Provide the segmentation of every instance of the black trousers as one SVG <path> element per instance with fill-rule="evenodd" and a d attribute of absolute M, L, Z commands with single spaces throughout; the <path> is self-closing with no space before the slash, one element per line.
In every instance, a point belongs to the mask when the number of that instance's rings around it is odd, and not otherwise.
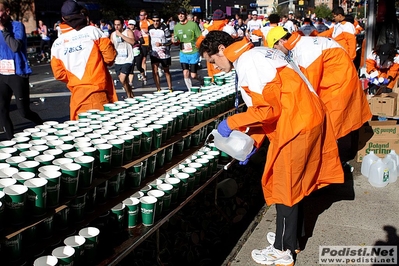
<path fill-rule="evenodd" d="M 277 217 L 276 220 L 276 233 L 274 245 L 275 248 L 283 251 L 289 249 L 293 255 L 298 247 L 298 240 L 297 235 L 298 227 L 299 203 L 291 207 L 281 204 L 276 204 Z"/>
<path fill-rule="evenodd" d="M 14 130 L 13 124 L 11 120 L 9 115 L 10 111 L 10 106 L 12 95 L 14 94 L 17 107 L 21 116 L 26 119 L 30 120 L 36 124 L 42 124 L 43 121 L 38 114 L 34 112 L 30 109 L 29 82 L 29 78 L 16 75 L 0 75 L 0 124 L 5 132 L 7 140 L 13 138 Z"/>

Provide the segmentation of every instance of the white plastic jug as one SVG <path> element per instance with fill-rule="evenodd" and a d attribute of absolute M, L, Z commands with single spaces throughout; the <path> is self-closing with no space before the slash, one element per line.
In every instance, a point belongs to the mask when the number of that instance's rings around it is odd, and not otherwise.
<path fill-rule="evenodd" d="M 366 177 L 368 178 L 369 176 L 370 166 L 378 160 L 379 158 L 378 156 L 374 154 L 374 151 L 370 151 L 370 153 L 364 156 L 363 161 L 362 159 L 361 170 L 361 174 Z"/>
<path fill-rule="evenodd" d="M 382 160 L 382 162 L 386 164 L 389 170 L 389 178 L 388 182 L 391 183 L 395 182 L 397 179 L 398 174 L 397 169 L 397 164 L 395 158 L 394 160 L 390 154 L 387 154 Z"/>
<path fill-rule="evenodd" d="M 226 153 L 232 157 L 240 161 L 244 161 L 249 153 L 253 150 L 254 141 L 251 137 L 246 134 L 236 130 L 233 130 L 229 137 L 223 137 L 218 133 L 217 129 L 213 129 L 211 133 L 214 137 L 214 143 L 216 147 L 220 150 Z"/>
<path fill-rule="evenodd" d="M 383 161 L 382 163 L 382 159 L 378 159 L 377 161 L 370 166 L 369 177 L 369 182 L 372 186 L 377 187 L 384 187 L 388 184 L 389 180 L 389 170 L 387 166 Z"/>

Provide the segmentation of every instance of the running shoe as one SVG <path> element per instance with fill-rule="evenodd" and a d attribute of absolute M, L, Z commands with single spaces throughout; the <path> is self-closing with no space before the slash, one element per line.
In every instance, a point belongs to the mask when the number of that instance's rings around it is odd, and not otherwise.
<path fill-rule="evenodd" d="M 277 266 L 292 266 L 294 265 L 294 261 L 290 251 L 288 250 L 284 251 L 280 251 L 274 248 L 272 244 L 265 249 L 261 250 L 256 249 L 251 252 L 252 259 L 256 262 L 263 265 L 273 265 L 273 264 Z"/>
<path fill-rule="evenodd" d="M 137 74 L 137 77 L 139 81 L 142 81 L 142 77 L 143 78 L 141 74 Z"/>
<path fill-rule="evenodd" d="M 275 239 L 276 236 L 274 232 L 268 232 L 267 235 L 267 240 L 270 245 L 274 245 Z M 298 247 L 296 250 L 295 248 L 295 252 L 296 254 L 300 253 L 301 250 Z"/>

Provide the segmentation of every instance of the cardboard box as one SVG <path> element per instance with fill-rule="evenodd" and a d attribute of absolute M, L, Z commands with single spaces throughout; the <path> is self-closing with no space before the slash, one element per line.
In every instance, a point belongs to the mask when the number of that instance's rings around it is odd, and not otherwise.
<path fill-rule="evenodd" d="M 390 92 L 392 93 L 383 93 L 375 96 L 371 98 L 369 104 L 371 101 L 370 107 L 372 114 L 375 115 L 388 117 L 392 117 L 396 115 L 397 105 L 397 100 L 398 94 L 394 92 Z"/>
<path fill-rule="evenodd" d="M 399 152 L 399 126 L 395 120 L 389 120 L 387 121 L 370 121 L 359 129 L 359 141 L 358 146 L 357 161 L 361 162 L 363 157 L 368 154 L 372 149 L 376 155 L 382 158 L 393 149 Z"/>
<path fill-rule="evenodd" d="M 363 148 L 358 151 L 357 156 L 357 162 L 361 162 L 364 156 L 370 153 L 370 151 L 374 151 L 375 154 L 381 158 L 384 158 L 386 154 L 389 154 L 391 150 L 399 151 L 399 139 L 374 139 L 376 140 L 371 140 L 367 142 Z"/>

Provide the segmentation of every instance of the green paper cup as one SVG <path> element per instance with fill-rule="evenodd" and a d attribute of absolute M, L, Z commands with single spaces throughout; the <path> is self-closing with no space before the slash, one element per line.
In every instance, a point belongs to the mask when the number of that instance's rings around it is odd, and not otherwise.
<path fill-rule="evenodd" d="M 173 177 L 174 178 L 170 177 L 172 178 L 165 178 L 164 182 L 173 186 L 172 193 L 171 191 L 172 196 L 171 201 L 172 204 L 177 203 L 179 193 L 180 183 L 181 182 L 180 179 Z"/>
<path fill-rule="evenodd" d="M 27 160 L 33 160 L 34 158 L 35 157 L 41 154 L 37 151 L 28 150 L 28 151 L 21 152 L 20 155 L 21 156 L 23 156 L 27 158 Z"/>
<path fill-rule="evenodd" d="M 165 143 L 167 139 L 168 131 L 168 121 L 162 120 L 157 120 L 159 121 L 154 121 L 155 126 L 156 125 L 160 125 L 162 126 L 161 143 Z"/>
<path fill-rule="evenodd" d="M 49 146 L 50 149 L 54 149 L 57 146 L 64 144 L 64 141 L 60 139 L 56 139 L 54 140 L 48 140 L 46 141 L 46 145 Z"/>
<path fill-rule="evenodd" d="M 51 155 L 55 157 L 55 159 L 61 158 L 63 155 L 63 151 L 59 149 L 48 149 L 43 152 L 43 155 Z M 38 154 L 39 156 L 39 153 Z"/>
<path fill-rule="evenodd" d="M 151 185 L 147 185 L 145 186 L 140 189 L 141 190 L 139 191 L 144 193 L 144 196 L 146 196 L 148 192 L 152 189 L 152 186 Z"/>
<path fill-rule="evenodd" d="M 40 163 L 36 161 L 25 161 L 18 164 L 18 168 L 22 171 L 31 172 L 36 174 L 40 165 Z"/>
<path fill-rule="evenodd" d="M 163 211 L 168 211 L 170 208 L 172 196 L 172 191 L 174 187 L 170 184 L 164 183 L 157 185 L 157 189 L 162 191 L 165 193 L 163 197 Z"/>
<path fill-rule="evenodd" d="M 34 260 L 36 261 L 33 262 L 33 266 L 56 266 L 58 265 L 58 261 L 57 257 L 50 255 L 45 255 L 47 256 L 42 256 Z"/>
<path fill-rule="evenodd" d="M 140 186 L 142 177 L 141 178 L 142 172 L 142 163 L 141 163 L 134 165 L 129 168 L 126 173 L 126 185 L 131 188 L 135 188 Z"/>
<path fill-rule="evenodd" d="M 191 145 L 191 143 L 192 135 L 190 135 L 186 136 L 183 140 L 184 140 L 184 149 L 186 150 L 190 149 Z"/>
<path fill-rule="evenodd" d="M 12 186 L 10 185 L 14 185 L 18 182 L 15 179 L 11 178 L 0 178 L 0 191 L 3 191 L 5 187 Z"/>
<path fill-rule="evenodd" d="M 160 148 L 161 147 L 162 137 L 162 132 L 163 126 L 158 124 L 152 124 L 154 125 L 150 125 L 147 127 L 153 128 L 153 148 L 156 149 Z"/>
<path fill-rule="evenodd" d="M 113 198 L 119 196 L 120 188 L 120 173 L 117 173 L 108 180 L 108 195 Z"/>
<path fill-rule="evenodd" d="M 111 209 L 111 216 L 113 219 L 115 223 L 112 228 L 111 231 L 115 232 L 119 232 L 123 230 L 125 226 L 125 209 L 126 207 L 124 203 L 118 203 L 117 205 L 112 208 Z"/>
<path fill-rule="evenodd" d="M 5 163 L 6 161 L 6 159 L 10 158 L 12 155 L 8 153 L 0 152 L 0 163 Z M 21 153 L 20 156 L 22 156 Z"/>
<path fill-rule="evenodd" d="M 142 161 L 142 169 L 141 180 L 143 181 L 147 176 L 147 172 L 148 158 L 147 158 L 143 160 Z"/>
<path fill-rule="evenodd" d="M 58 260 L 58 265 L 63 266 L 69 266 L 74 265 L 75 250 L 73 247 L 69 246 L 63 246 L 55 248 L 52 252 L 52 256 L 56 257 Z"/>
<path fill-rule="evenodd" d="M 213 77 L 207 76 L 206 76 L 203 78 L 204 82 L 204 86 L 211 86 L 212 78 Z"/>
<path fill-rule="evenodd" d="M 164 182 L 160 179 L 155 179 L 155 180 L 149 183 L 149 185 L 153 188 L 151 189 L 156 189 L 158 185 L 162 184 Z"/>
<path fill-rule="evenodd" d="M 41 173 L 49 171 L 60 171 L 60 167 L 56 165 L 44 165 L 46 166 L 42 166 L 38 168 L 38 172 Z"/>
<path fill-rule="evenodd" d="M 175 145 L 169 145 L 169 146 L 165 148 L 165 163 L 167 163 L 171 162 L 173 158 L 174 146 Z"/>
<path fill-rule="evenodd" d="M 28 180 L 29 180 L 36 177 L 35 173 L 29 172 L 18 172 L 12 175 L 13 180 L 14 178 L 19 184 L 23 184 Z"/>
<path fill-rule="evenodd" d="M 61 164 L 60 166 L 62 175 L 61 176 L 61 193 L 63 196 L 68 198 L 75 197 L 77 193 L 79 178 L 79 174 L 81 167 L 79 164 L 75 163 L 68 163 L 66 164 Z"/>
<path fill-rule="evenodd" d="M 199 145 L 201 141 L 201 134 L 200 130 L 198 130 L 194 132 L 191 135 L 191 146 L 195 147 L 199 146 Z"/>
<path fill-rule="evenodd" d="M 41 154 L 43 155 L 39 155 L 34 158 L 34 161 L 36 161 L 40 163 L 40 166 L 51 165 L 53 160 L 55 160 L 55 156 L 53 155 L 45 154 Z"/>
<path fill-rule="evenodd" d="M 147 176 L 150 176 L 154 174 L 155 173 L 157 157 L 157 154 L 154 154 L 149 157 L 148 156 L 147 165 Z"/>
<path fill-rule="evenodd" d="M 19 172 L 17 168 L 13 167 L 6 167 L 1 169 L 0 170 L 0 179 L 9 178 L 11 178 L 14 174 Z"/>
<path fill-rule="evenodd" d="M 13 147 L 6 147 L 8 148 L 4 148 L 0 149 L 0 153 L 4 153 L 9 154 L 12 156 L 13 156 L 17 155 L 18 151 L 17 148 Z M 2 162 L 5 162 L 5 158 L 4 161 Z"/>
<path fill-rule="evenodd" d="M 69 246 L 75 249 L 74 265 L 78 265 L 83 264 L 84 254 L 84 245 L 86 241 L 87 240 L 83 237 L 78 235 L 73 235 L 75 236 L 66 237 L 68 238 L 64 239 L 64 245 Z"/>
<path fill-rule="evenodd" d="M 86 197 L 87 193 L 84 193 L 80 192 L 77 196 L 70 201 L 68 205 L 69 207 L 70 212 L 69 214 L 72 222 L 73 221 L 75 223 L 79 223 L 83 221 L 85 217 Z"/>
<path fill-rule="evenodd" d="M 46 202 L 47 207 L 51 208 L 55 207 L 59 205 L 60 190 L 60 186 L 61 172 L 56 170 L 50 170 L 46 171 L 40 172 L 38 176 L 41 178 L 45 178 L 48 182 L 47 183 L 47 204 Z"/>
<path fill-rule="evenodd" d="M 167 150 L 163 149 L 157 153 L 156 156 L 156 168 L 162 168 L 164 166 L 165 160 L 165 155 L 166 151 Z"/>
<path fill-rule="evenodd" d="M 163 198 L 165 194 L 165 192 L 161 190 L 155 189 L 151 190 L 147 193 L 148 196 L 152 196 L 156 198 L 157 198 L 157 200 L 155 210 L 155 217 L 157 218 L 162 213 L 163 207 Z"/>
<path fill-rule="evenodd" d="M 152 145 L 153 133 L 154 129 L 153 128 L 145 127 L 143 128 L 139 128 L 139 132 L 140 131 L 143 133 L 141 137 L 141 152 L 144 153 L 148 153 L 151 151 Z"/>
<path fill-rule="evenodd" d="M 190 176 L 189 174 L 185 173 L 177 173 L 173 176 L 181 181 L 180 184 L 178 196 L 180 199 L 184 199 L 187 197 L 188 185 L 189 180 Z"/>
<path fill-rule="evenodd" d="M 26 211 L 25 213 L 26 198 L 28 189 L 25 185 L 16 184 L 15 185 L 11 185 L 4 188 L 3 192 L 5 193 L 5 198 L 6 212 L 7 220 L 13 225 L 17 225 L 21 224 L 25 221 Z"/>
<path fill-rule="evenodd" d="M 27 200 L 27 205 L 32 212 L 34 216 L 41 216 L 45 214 L 46 214 L 47 193 L 47 189 L 46 187 L 48 182 L 46 179 L 42 178 L 33 178 L 26 181 L 25 180 L 24 186 L 28 187 Z"/>
<path fill-rule="evenodd" d="M 32 148 L 32 144 L 26 143 L 22 143 L 14 145 L 14 148 L 17 148 L 20 153 L 23 152 L 28 151 L 31 146 Z M 1 162 L 1 157 L 0 160 Z"/>
<path fill-rule="evenodd" d="M 140 199 L 131 197 L 124 200 L 123 203 L 126 207 L 127 219 L 127 227 L 129 228 L 133 228 L 137 226 L 138 216 L 139 211 L 139 207 Z"/>
<path fill-rule="evenodd" d="M 80 165 L 81 166 L 79 176 L 79 188 L 86 188 L 91 186 L 93 177 L 94 159 L 94 157 L 84 155 L 74 158 L 74 162 Z"/>
<path fill-rule="evenodd" d="M 108 180 L 107 180 L 104 182 L 100 183 L 97 187 L 96 196 L 96 200 L 98 204 L 102 204 L 106 203 L 108 196 Z"/>
<path fill-rule="evenodd" d="M 133 157 L 133 148 L 134 136 L 125 134 L 121 135 L 118 137 L 124 141 L 123 159 L 123 163 L 126 164 L 132 161 Z"/>
<path fill-rule="evenodd" d="M 143 133 L 140 131 L 130 131 L 132 132 L 127 132 L 128 134 L 133 136 L 134 137 L 133 142 L 133 156 L 134 158 L 139 156 L 140 155 L 141 147 L 141 137 Z"/>
<path fill-rule="evenodd" d="M 82 156 L 85 154 L 81 151 L 72 151 L 67 153 L 63 156 L 66 158 L 74 159 L 78 157 Z"/>
<path fill-rule="evenodd" d="M 124 140 L 120 139 L 113 139 L 108 141 L 108 143 L 112 145 L 111 166 L 114 167 L 121 167 L 123 163 L 123 158 L 124 144 Z"/>
<path fill-rule="evenodd" d="M 97 149 L 97 152 L 99 160 L 99 171 L 102 172 L 107 173 L 105 172 L 110 172 L 111 168 L 112 152 L 112 147 L 114 147 L 110 144 L 99 144 L 94 147 Z"/>
<path fill-rule="evenodd" d="M 4 240 L 4 250 L 1 250 L 7 255 L 6 257 L 10 262 L 15 261 L 16 261 L 22 257 L 22 239 L 23 237 L 21 233 L 7 239 Z"/>
<path fill-rule="evenodd" d="M 3 141 L 0 141 L 0 149 L 8 147 L 12 147 L 17 144 L 17 142 L 12 140 L 7 140 Z"/>
<path fill-rule="evenodd" d="M 184 174 L 185 173 L 189 174 L 188 187 L 188 192 L 191 193 L 194 189 L 194 187 L 198 186 L 200 181 L 201 175 L 201 171 L 198 171 L 194 168 L 188 167 L 186 167 L 181 170 Z"/>
<path fill-rule="evenodd" d="M 18 164 L 27 160 L 27 158 L 22 156 L 12 156 L 8 158 L 4 161 L 7 163 L 11 166 L 14 167 L 18 167 Z"/>
<path fill-rule="evenodd" d="M 184 147 L 184 139 L 182 139 L 180 140 L 174 144 L 174 148 L 173 149 L 176 155 L 181 155 L 183 153 Z"/>
<path fill-rule="evenodd" d="M 205 182 L 207 179 L 208 173 L 207 175 L 208 171 L 209 160 L 205 159 L 196 159 L 194 162 L 189 164 L 188 166 L 192 168 L 194 168 L 201 173 L 200 176 L 200 182 Z"/>
<path fill-rule="evenodd" d="M 79 235 L 84 237 L 86 240 L 84 246 L 85 251 L 84 252 L 86 265 L 87 265 L 94 262 L 97 256 L 96 253 L 97 253 L 98 239 L 100 232 L 99 228 L 93 227 L 87 227 L 85 228 L 84 228 L 79 231 Z"/>
<path fill-rule="evenodd" d="M 141 212 L 142 224 L 145 226 L 151 226 L 154 224 L 157 198 L 152 196 L 144 196 L 140 198 L 140 208 Z"/>
<path fill-rule="evenodd" d="M 213 172 L 216 172 L 217 171 L 218 161 L 221 153 L 220 152 L 220 151 L 213 150 L 211 151 L 206 152 L 206 155 L 210 155 L 214 157 L 213 160 Z"/>
<path fill-rule="evenodd" d="M 60 158 L 53 160 L 52 164 L 60 167 L 60 166 L 64 164 L 68 164 L 73 163 L 73 159 L 69 158 Z"/>
<path fill-rule="evenodd" d="M 209 160 L 208 172 L 207 173 L 209 178 L 212 175 L 213 169 L 217 169 L 217 162 L 215 158 L 215 156 L 208 154 L 206 154 L 201 156 L 202 159 L 206 159 Z M 216 167 L 215 165 L 216 163 Z"/>

